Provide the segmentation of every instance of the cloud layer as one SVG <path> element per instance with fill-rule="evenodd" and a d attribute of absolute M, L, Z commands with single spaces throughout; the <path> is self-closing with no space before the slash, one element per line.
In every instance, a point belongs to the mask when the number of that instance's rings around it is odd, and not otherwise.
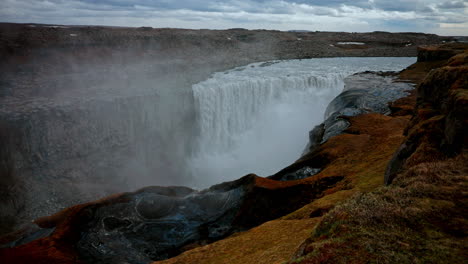
<path fill-rule="evenodd" d="M 51 0 L 2 0 L 0 4 L 0 21 L 9 22 L 27 22 L 61 24 L 92 24 L 122 26 L 136 26 L 202 28 L 222 29 L 224 28 L 241 27 L 252 29 L 258 28 L 288 30 L 293 29 L 331 31 L 372 31 L 376 30 L 429 32 L 445 35 L 468 35 L 468 2 L 463 0 L 324 0 L 190 0 L 179 1 L 163 0 Z"/>

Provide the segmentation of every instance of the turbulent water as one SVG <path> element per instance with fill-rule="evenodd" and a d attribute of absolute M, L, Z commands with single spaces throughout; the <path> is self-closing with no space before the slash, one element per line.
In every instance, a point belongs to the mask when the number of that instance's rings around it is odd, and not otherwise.
<path fill-rule="evenodd" d="M 232 180 L 249 173 L 255 173 L 261 176 L 268 176 L 288 165 L 300 156 L 308 139 L 308 131 L 323 120 L 324 112 L 329 102 L 343 90 L 345 77 L 355 73 L 369 70 L 376 71 L 398 71 L 415 62 L 415 58 L 377 58 L 332 58 L 280 61 L 252 64 L 225 72 L 216 73 L 209 79 L 193 86 L 198 127 L 199 131 L 196 141 L 196 151 L 190 161 L 190 165 L 195 186 L 202 187 L 228 180 Z"/>

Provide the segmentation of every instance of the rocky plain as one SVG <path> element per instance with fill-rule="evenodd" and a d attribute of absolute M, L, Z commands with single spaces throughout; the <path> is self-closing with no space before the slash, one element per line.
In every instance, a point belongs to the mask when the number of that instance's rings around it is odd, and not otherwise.
<path fill-rule="evenodd" d="M 0 133 L 2 142 L 0 171 L 1 219 L 0 260 L 4 263 L 173 263 L 462 263 L 466 260 L 467 206 L 466 120 L 467 58 L 467 46 L 454 38 L 415 33 L 288 32 L 238 29 L 222 30 L 201 30 L 93 27 L 27 24 L 1 24 Z M 254 62 L 325 57 L 386 57 L 418 57 L 417 63 L 398 73 L 366 72 L 346 77 L 344 91 L 330 103 L 323 123 L 311 129 L 305 152 L 297 161 L 269 177 L 260 177 L 254 174 L 240 175 L 238 180 L 218 184 L 202 191 L 182 186 L 191 180 L 182 161 L 185 154 L 194 151 L 189 139 L 197 131 L 192 110 L 194 104 L 190 87 L 213 73 Z M 165 187 L 151 186 L 132 191 L 155 180 Z M 138 186 L 130 179 L 138 178 Z"/>

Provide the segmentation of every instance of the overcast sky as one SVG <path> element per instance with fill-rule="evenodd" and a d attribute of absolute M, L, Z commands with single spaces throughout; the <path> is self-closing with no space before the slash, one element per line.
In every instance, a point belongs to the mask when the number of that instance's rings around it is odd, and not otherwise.
<path fill-rule="evenodd" d="M 0 21 L 5 22 L 90 25 L 136 26 L 224 29 L 238 27 L 253 29 L 340 31 L 358 32 L 378 30 L 396 32 L 425 32 L 443 35 L 468 35 L 468 0 L 227 0 L 223 1 L 213 0 L 54 0 L 0 0 Z"/>

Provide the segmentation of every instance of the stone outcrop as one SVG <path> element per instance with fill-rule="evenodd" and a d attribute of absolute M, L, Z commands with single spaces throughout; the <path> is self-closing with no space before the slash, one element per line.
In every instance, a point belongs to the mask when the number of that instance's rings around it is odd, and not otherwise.
<path fill-rule="evenodd" d="M 350 124 L 347 120 L 350 116 L 355 116 L 367 113 L 374 113 L 389 114 L 391 111 L 387 103 L 391 102 L 406 96 L 408 91 L 414 88 L 412 84 L 404 82 L 396 82 L 396 77 L 397 73 L 367 72 L 356 74 L 345 79 L 345 84 L 344 91 L 329 103 L 325 113 L 325 121 L 313 129 L 309 135 L 309 142 L 304 154 L 314 150 L 318 146 L 322 144 L 332 137 L 339 135 L 348 128 Z"/>
<path fill-rule="evenodd" d="M 419 163 L 435 158 L 455 156 L 460 153 L 467 145 L 467 122 L 466 114 L 468 110 L 467 105 L 468 73 L 467 52 L 452 57 L 444 66 L 430 72 L 424 80 L 417 86 L 417 100 L 411 125 L 406 130 L 407 138 L 395 154 L 388 166 L 385 176 L 385 183 L 389 184 L 405 165 L 413 166 Z M 440 58 L 438 47 L 427 47 L 425 51 L 426 57 L 433 58 Z M 459 53 L 462 47 L 468 49 L 467 45 L 459 44 L 451 52 L 455 54 Z M 450 50 L 450 46 L 441 46 L 442 52 Z"/>
<path fill-rule="evenodd" d="M 456 44 L 449 44 L 441 46 L 418 46 L 418 62 L 427 62 L 434 61 L 447 60 L 454 56 L 458 54 L 463 53 L 466 48 L 466 45 L 462 43 Z"/>

